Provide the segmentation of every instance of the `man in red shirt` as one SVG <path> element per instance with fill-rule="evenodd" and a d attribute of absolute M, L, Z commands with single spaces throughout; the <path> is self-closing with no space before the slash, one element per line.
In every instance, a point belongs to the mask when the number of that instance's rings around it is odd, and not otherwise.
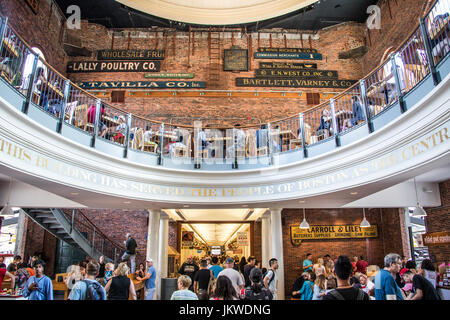
<path fill-rule="evenodd" d="M 356 272 L 360 272 L 361 273 L 366 274 L 366 270 L 368 265 L 368 262 L 364 260 L 363 256 L 360 256 L 360 257 L 356 264 Z"/>
<path fill-rule="evenodd" d="M 15 282 L 15 276 L 6 270 L 6 268 L 0 268 L 0 289 L 5 275 L 11 279 L 11 290 L 14 290 Z"/>
<path fill-rule="evenodd" d="M 100 137 L 104 137 L 107 132 L 107 127 L 102 121 L 102 117 L 105 113 L 105 109 L 102 105 L 100 108 L 100 114 L 98 127 L 100 132 Z M 95 124 L 95 123 L 96 106 L 94 105 L 91 106 L 90 106 L 87 112 L 87 119 L 88 123 Z"/>

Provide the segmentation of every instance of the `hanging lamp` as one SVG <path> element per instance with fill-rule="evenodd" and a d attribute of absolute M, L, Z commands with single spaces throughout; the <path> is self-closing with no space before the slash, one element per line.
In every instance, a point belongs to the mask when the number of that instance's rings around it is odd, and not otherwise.
<path fill-rule="evenodd" d="M 419 204 L 418 196 L 417 192 L 416 181 L 414 177 L 414 183 L 416 198 L 417 204 L 415 209 L 412 214 L 412 216 L 416 217 L 420 217 L 427 216 L 427 214 L 423 207 Z"/>
<path fill-rule="evenodd" d="M 303 212 L 304 218 L 302 222 L 299 227 L 301 229 L 308 229 L 310 228 L 309 224 L 306 220 L 305 215 L 305 208 L 303 208 Z"/>
<path fill-rule="evenodd" d="M 363 219 L 360 225 L 361 228 L 367 228 L 371 226 L 367 219 L 366 220 L 365 213 L 365 208 L 363 208 Z"/>

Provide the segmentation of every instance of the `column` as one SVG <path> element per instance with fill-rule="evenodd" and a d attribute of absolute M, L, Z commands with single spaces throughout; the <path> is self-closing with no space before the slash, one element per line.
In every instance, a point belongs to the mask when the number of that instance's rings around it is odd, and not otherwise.
<path fill-rule="evenodd" d="M 159 236 L 159 259 L 158 257 L 159 264 L 157 270 L 157 299 L 161 299 L 161 278 L 167 278 L 168 274 L 168 242 L 169 216 L 165 213 L 161 212 L 160 219 L 160 228 L 159 226 L 160 231 Z"/>
<path fill-rule="evenodd" d="M 160 220 L 161 210 L 148 210 L 149 214 L 149 218 L 147 238 L 147 246 L 146 259 L 151 258 L 156 269 L 160 267 L 158 262 L 159 256 L 159 236 Z"/>
<path fill-rule="evenodd" d="M 268 262 L 271 257 L 270 256 L 270 238 L 271 240 L 270 233 L 270 211 L 266 211 L 261 217 L 261 238 L 262 242 L 261 246 L 262 250 L 262 262 L 261 266 L 267 268 L 269 268 Z"/>
<path fill-rule="evenodd" d="M 283 249 L 283 245 L 281 213 L 282 209 L 280 207 L 275 209 L 270 209 L 270 218 L 271 240 L 271 254 L 270 258 L 276 258 L 278 261 L 278 265 L 279 267 L 277 271 L 278 282 L 277 291 L 277 300 L 284 300 L 285 296 L 284 289 L 284 272 Z"/>

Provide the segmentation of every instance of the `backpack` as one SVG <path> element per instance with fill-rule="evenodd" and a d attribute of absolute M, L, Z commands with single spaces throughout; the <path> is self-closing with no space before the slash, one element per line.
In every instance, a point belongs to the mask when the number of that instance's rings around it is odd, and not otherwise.
<path fill-rule="evenodd" d="M 93 282 L 85 280 L 82 281 L 86 284 L 86 291 L 85 300 L 103 300 L 103 294 L 102 296 L 103 289 L 102 291 L 103 287 L 97 282 Z"/>
<path fill-rule="evenodd" d="M 275 277 L 275 274 L 273 270 L 270 270 L 266 273 L 266 276 L 269 272 L 270 271 L 272 271 L 272 276 L 269 281 L 268 284 L 269 287 L 271 283 Z"/>
<path fill-rule="evenodd" d="M 335 290 L 330 291 L 329 294 L 330 294 L 338 300 L 345 300 L 343 296 L 335 289 Z M 363 290 L 359 289 L 357 297 L 356 301 L 357 300 L 363 300 L 365 295 L 364 296 L 365 292 Z"/>

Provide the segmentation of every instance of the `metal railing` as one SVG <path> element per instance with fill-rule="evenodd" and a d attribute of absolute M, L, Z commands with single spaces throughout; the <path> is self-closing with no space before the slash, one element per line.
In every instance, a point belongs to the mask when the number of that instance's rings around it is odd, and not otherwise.
<path fill-rule="evenodd" d="M 194 168 L 198 168 L 202 163 L 214 160 L 235 164 L 237 160 L 265 157 L 302 148 L 306 157 L 308 147 L 325 140 L 335 138 L 337 147 L 340 147 L 340 137 L 353 129 L 366 125 L 371 133 L 373 130 L 372 119 L 389 108 L 395 103 L 399 102 L 401 111 L 405 112 L 403 97 L 431 73 L 435 86 L 441 81 L 435 67 L 448 55 L 450 47 L 449 36 L 449 1 L 437 1 L 426 15 L 420 20 L 420 24 L 412 33 L 385 61 L 357 83 L 328 101 L 299 114 L 265 124 L 224 128 L 202 127 L 198 125 L 190 126 L 163 123 L 132 114 L 104 102 L 70 82 L 35 53 L 8 24 L 6 19 L 1 18 L 0 39 L 0 75 L 13 88 L 26 97 L 22 111 L 26 113 L 31 102 L 60 120 L 57 131 L 61 133 L 62 123 L 78 128 L 92 136 L 91 146 L 94 147 L 96 139 L 102 139 L 124 148 L 124 157 L 132 150 L 157 155 L 159 159 L 158 164 L 163 165 L 166 158 L 181 158 L 190 163 L 194 162 Z"/>

